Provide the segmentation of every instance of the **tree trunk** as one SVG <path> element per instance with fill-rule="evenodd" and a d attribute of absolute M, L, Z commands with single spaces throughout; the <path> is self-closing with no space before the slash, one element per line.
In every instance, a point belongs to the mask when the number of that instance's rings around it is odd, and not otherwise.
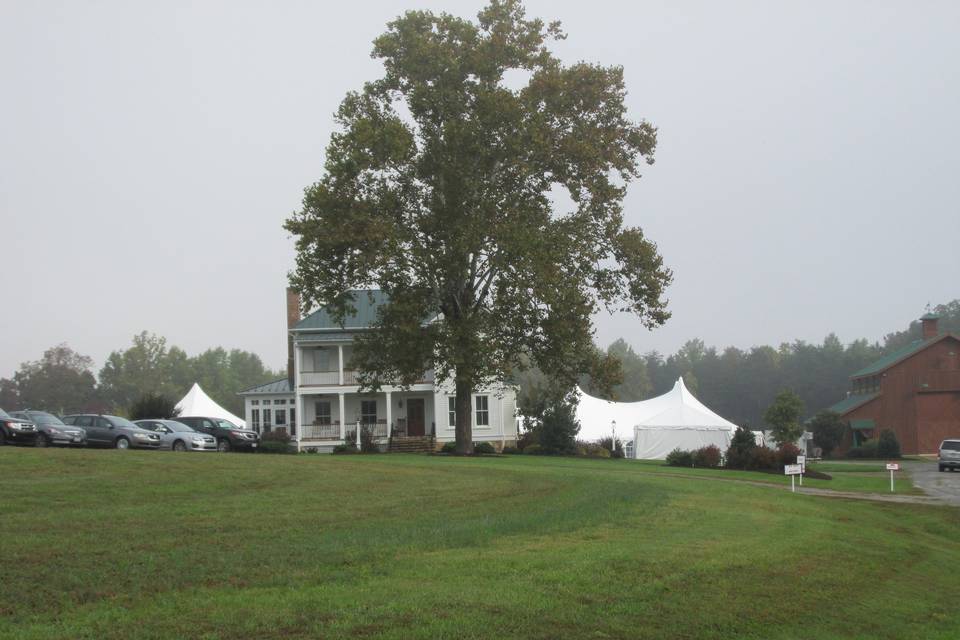
<path fill-rule="evenodd" d="M 456 423 L 455 428 L 456 450 L 458 454 L 468 455 L 473 453 L 472 432 L 472 385 L 470 381 L 456 377 L 455 384 L 455 405 Z"/>

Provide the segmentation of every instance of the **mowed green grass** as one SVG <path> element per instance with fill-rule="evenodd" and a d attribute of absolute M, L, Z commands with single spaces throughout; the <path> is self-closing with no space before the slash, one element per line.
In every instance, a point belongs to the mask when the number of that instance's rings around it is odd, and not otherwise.
<path fill-rule="evenodd" d="M 463 459 L 434 456 L 287 456 L 0 448 L 0 637 L 5 638 L 581 638 L 956 638 L 960 633 L 956 572 L 960 562 L 960 511 L 947 508 L 816 498 L 767 487 L 656 474 L 631 461 L 514 457 Z"/>

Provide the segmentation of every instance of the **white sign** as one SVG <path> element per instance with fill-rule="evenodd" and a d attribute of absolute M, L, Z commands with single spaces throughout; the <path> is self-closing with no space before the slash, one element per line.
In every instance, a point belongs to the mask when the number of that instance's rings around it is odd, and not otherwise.
<path fill-rule="evenodd" d="M 802 465 L 798 464 L 792 465 L 785 465 L 784 470 L 785 475 L 798 475 L 802 473 Z"/>
<path fill-rule="evenodd" d="M 890 471 L 896 471 L 900 470 L 900 465 L 897 463 L 889 463 L 886 465 L 886 469 Z"/>
<path fill-rule="evenodd" d="M 798 455 L 796 459 L 796 463 L 800 465 L 805 465 L 806 460 L 806 456 L 804 455 Z"/>

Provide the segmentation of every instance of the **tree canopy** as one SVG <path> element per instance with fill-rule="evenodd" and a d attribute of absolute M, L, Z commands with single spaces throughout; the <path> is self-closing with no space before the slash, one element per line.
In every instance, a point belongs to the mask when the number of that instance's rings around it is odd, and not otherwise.
<path fill-rule="evenodd" d="M 441 379 L 452 380 L 456 391 L 458 452 L 470 451 L 470 394 L 477 386 L 506 379 L 524 358 L 568 382 L 586 370 L 602 385 L 616 380 L 617 362 L 594 349 L 591 316 L 600 309 L 632 312 L 643 326 L 656 327 L 669 318 L 663 294 L 672 277 L 654 245 L 639 228 L 624 226 L 622 203 L 629 182 L 640 176 L 640 165 L 652 162 L 657 132 L 651 124 L 627 118 L 622 68 L 583 63 L 564 65 L 550 52 L 549 43 L 565 37 L 558 24 L 527 18 L 519 1 L 495 0 L 480 11 L 476 22 L 426 11 L 411 11 L 393 21 L 374 43 L 372 56 L 383 61 L 384 76 L 347 95 L 335 117 L 339 127 L 326 150 L 325 175 L 305 192 L 303 206 L 284 225 L 296 237 L 297 259 L 291 282 L 307 304 L 327 304 L 341 320 L 353 306 L 352 290 L 376 285 L 390 296 L 373 330 L 358 340 L 355 357 L 367 389 L 394 382 L 410 384 L 425 370 L 434 369 Z M 554 203 L 557 190 L 570 196 L 569 210 Z"/>
<path fill-rule="evenodd" d="M 802 401 L 797 394 L 789 390 L 783 390 L 777 396 L 774 401 L 764 414 L 764 420 L 770 427 L 772 437 L 777 444 L 782 446 L 789 443 L 793 443 L 802 436 L 804 429 L 800 423 L 800 419 L 803 409 Z"/>

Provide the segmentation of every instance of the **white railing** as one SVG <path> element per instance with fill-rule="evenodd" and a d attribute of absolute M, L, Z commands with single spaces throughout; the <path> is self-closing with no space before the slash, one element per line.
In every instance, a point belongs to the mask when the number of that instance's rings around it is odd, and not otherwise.
<path fill-rule="evenodd" d="M 388 432 L 386 420 L 381 419 L 374 423 L 360 423 L 360 426 L 363 430 L 371 432 L 374 438 L 388 438 Z M 347 423 L 345 427 L 345 440 L 349 442 L 356 442 L 356 436 L 357 422 Z"/>
<path fill-rule="evenodd" d="M 340 440 L 340 426 L 339 421 L 334 421 L 329 424 L 315 424 L 301 425 L 301 439 L 325 439 Z"/>
<path fill-rule="evenodd" d="M 300 385 L 339 385 L 339 375 L 338 371 L 325 371 L 323 372 L 300 372 Z"/>

